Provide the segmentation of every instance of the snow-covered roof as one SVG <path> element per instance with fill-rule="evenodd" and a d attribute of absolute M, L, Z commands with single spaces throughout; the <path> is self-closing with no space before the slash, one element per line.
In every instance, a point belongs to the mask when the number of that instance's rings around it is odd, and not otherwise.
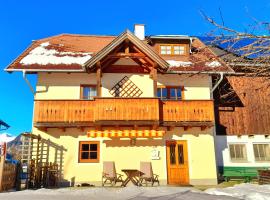
<path fill-rule="evenodd" d="M 27 70 L 32 72 L 43 71 L 77 71 L 81 72 L 85 70 L 85 63 L 87 63 L 108 46 L 112 45 L 113 40 L 118 37 L 114 36 L 79 35 L 70 34 L 63 34 L 34 41 L 27 49 L 6 68 L 6 71 L 18 71 Z M 159 59 L 161 63 L 165 63 L 166 60 L 169 65 L 168 72 L 174 71 L 178 73 L 182 71 L 207 71 L 215 72 L 224 71 L 222 72 L 232 71 L 227 65 L 218 59 L 216 55 L 197 38 L 193 37 L 191 54 L 178 56 L 159 55 L 158 50 L 149 44 L 144 43 L 144 46 L 152 47 L 151 55 Z M 179 35 L 157 35 L 152 37 L 165 37 L 169 39 L 180 38 L 190 38 L 189 36 Z"/>
<path fill-rule="evenodd" d="M 36 64 L 41 65 L 46 65 L 50 64 L 54 65 L 65 64 L 65 65 L 76 64 L 83 65 L 86 61 L 90 59 L 93 53 L 75 52 L 67 52 L 63 51 L 61 52 L 55 49 L 53 49 L 47 48 L 50 46 L 50 42 L 44 42 L 29 52 L 29 54 L 22 59 L 19 63 L 23 65 L 32 65 Z M 59 44 L 60 48 L 64 46 L 64 44 Z"/>

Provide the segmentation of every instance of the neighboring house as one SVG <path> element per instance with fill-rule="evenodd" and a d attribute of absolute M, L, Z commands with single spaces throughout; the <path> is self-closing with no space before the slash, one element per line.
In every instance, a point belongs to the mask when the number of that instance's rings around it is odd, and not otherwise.
<path fill-rule="evenodd" d="M 216 144 L 217 164 L 225 173 L 232 170 L 233 168 L 243 175 L 243 169 L 250 172 L 259 167 L 270 168 L 270 82 L 269 76 L 265 70 L 266 75 L 254 76 L 247 69 L 259 67 L 257 63 L 252 62 L 252 59 L 241 59 L 235 55 L 226 51 L 219 47 L 212 47 L 212 50 L 221 58 L 228 63 L 234 71 L 241 74 L 239 75 L 229 75 L 223 80 L 215 92 L 214 96 L 215 100 L 216 116 Z"/>
<path fill-rule="evenodd" d="M 96 185 L 100 184 L 103 167 L 103 161 L 115 161 L 118 173 L 123 169 L 139 169 L 140 161 L 152 161 L 154 173 L 158 174 L 162 184 L 174 184 L 211 185 L 217 183 L 217 177 L 214 140 L 214 108 L 212 96 L 212 74 L 230 73 L 234 71 L 217 58 L 198 38 L 194 37 L 175 35 L 161 35 L 145 37 L 143 25 L 135 25 L 135 35 L 128 30 L 117 36 L 99 36 L 64 34 L 34 41 L 18 58 L 7 67 L 7 72 L 22 71 L 26 73 L 37 74 L 37 81 L 34 105 L 33 128 L 32 132 L 63 146 L 68 151 L 64 152 L 63 166 L 63 181 L 70 182 L 75 180 L 76 183 L 89 182 Z"/>

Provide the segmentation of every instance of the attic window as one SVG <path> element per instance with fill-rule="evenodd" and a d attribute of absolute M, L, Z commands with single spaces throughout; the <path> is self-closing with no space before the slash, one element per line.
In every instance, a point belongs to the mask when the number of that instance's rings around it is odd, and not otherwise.
<path fill-rule="evenodd" d="M 160 54 L 163 55 L 185 55 L 186 50 L 184 45 L 170 45 L 172 44 L 168 45 L 167 44 L 165 45 L 160 45 Z"/>

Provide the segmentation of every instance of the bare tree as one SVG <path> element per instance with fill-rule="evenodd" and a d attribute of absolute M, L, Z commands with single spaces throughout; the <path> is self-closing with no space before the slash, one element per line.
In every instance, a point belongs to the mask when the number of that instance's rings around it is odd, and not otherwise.
<path fill-rule="evenodd" d="M 261 22 L 252 17 L 254 23 L 247 28 L 245 32 L 238 31 L 217 22 L 212 18 L 208 16 L 202 11 L 200 11 L 201 14 L 206 21 L 213 25 L 213 30 L 209 33 L 207 35 L 210 39 L 208 44 L 214 48 L 219 48 L 224 51 L 220 51 L 218 56 L 222 58 L 226 62 L 237 72 L 242 73 L 249 76 L 270 76 L 270 37 L 269 35 L 270 27 L 269 23 L 265 22 Z M 268 35 L 259 35 L 255 32 L 264 33 L 268 33 Z"/>

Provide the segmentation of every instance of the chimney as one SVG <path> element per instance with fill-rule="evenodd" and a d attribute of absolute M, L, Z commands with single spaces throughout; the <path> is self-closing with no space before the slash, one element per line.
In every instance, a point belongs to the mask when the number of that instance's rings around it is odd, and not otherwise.
<path fill-rule="evenodd" d="M 140 40 L 144 40 L 145 38 L 145 25 L 143 24 L 135 24 L 134 27 L 134 32 L 135 36 L 137 36 Z"/>

